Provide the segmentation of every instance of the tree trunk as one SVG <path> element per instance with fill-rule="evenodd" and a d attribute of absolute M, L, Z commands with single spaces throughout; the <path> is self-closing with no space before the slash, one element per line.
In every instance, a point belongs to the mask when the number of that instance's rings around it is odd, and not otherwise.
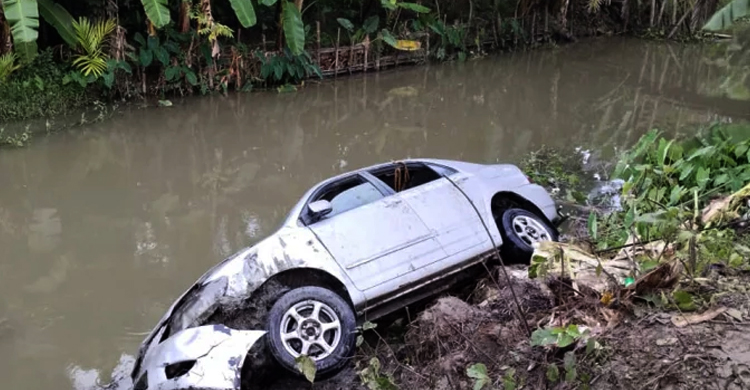
<path fill-rule="evenodd" d="M 204 28 L 211 30 L 213 29 L 214 20 L 212 16 L 211 5 L 210 0 L 201 0 L 201 12 L 204 16 L 205 24 Z M 220 48 L 218 43 L 218 39 L 214 39 L 211 41 L 212 49 L 212 57 L 217 58 L 220 53 Z"/>
<path fill-rule="evenodd" d="M 656 12 L 656 4 L 655 0 L 651 0 L 650 11 L 650 18 L 649 27 L 652 28 L 654 27 L 654 24 Z"/>
<path fill-rule="evenodd" d="M 559 25 L 561 32 L 566 32 L 567 30 L 567 13 L 569 4 L 569 0 L 563 0 L 562 3 L 560 10 L 559 17 Z"/>
<path fill-rule="evenodd" d="M 191 4 L 190 0 L 184 0 L 181 2 L 180 13 L 180 33 L 187 33 L 190 28 L 190 22 L 189 13 Z"/>
<path fill-rule="evenodd" d="M 4 13 L 2 7 L 0 7 L 0 55 L 11 52 L 13 49 L 12 38 L 11 36 L 10 25 L 5 18 Z"/>
<path fill-rule="evenodd" d="M 283 11 L 282 2 L 287 0 L 280 0 L 276 2 L 277 6 L 277 12 L 279 16 L 278 19 L 278 23 L 277 46 L 277 50 L 282 52 L 283 46 L 283 42 L 284 38 L 283 31 Z"/>

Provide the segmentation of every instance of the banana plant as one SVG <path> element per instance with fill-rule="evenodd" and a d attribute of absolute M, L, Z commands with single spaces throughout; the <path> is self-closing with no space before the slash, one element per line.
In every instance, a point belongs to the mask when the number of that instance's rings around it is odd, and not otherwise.
<path fill-rule="evenodd" d="M 43 19 L 51 25 L 70 46 L 74 46 L 76 42 L 72 26 L 73 18 L 63 7 L 51 0 L 0 0 L 5 17 L 10 25 L 11 33 L 17 52 L 23 61 L 27 62 L 33 59 L 36 54 L 40 12 Z"/>
<path fill-rule="evenodd" d="M 168 0 L 141 0 L 145 12 L 150 22 L 157 28 L 162 28 L 169 24 L 171 20 Z M 256 13 L 251 0 L 229 0 L 230 5 L 234 11 L 236 16 L 243 27 L 247 28 L 251 27 L 257 23 Z M 268 0 L 263 0 L 265 4 Z"/>
<path fill-rule="evenodd" d="M 39 17 L 38 6 L 36 0 L 3 0 L 2 3 L 6 19 L 10 25 L 12 35 L 15 46 L 15 50 L 24 61 L 29 62 L 33 59 L 37 51 L 36 41 L 38 37 Z"/>
<path fill-rule="evenodd" d="M 73 28 L 73 23 L 74 19 L 67 10 L 58 3 L 51 0 L 37 0 L 41 17 L 55 29 L 63 40 L 71 47 L 75 47 L 77 42 L 76 39 L 76 34 Z"/>
<path fill-rule="evenodd" d="M 169 24 L 171 20 L 170 13 L 168 6 L 168 0 L 141 0 L 145 12 L 150 22 L 157 28 L 162 28 Z"/>
<path fill-rule="evenodd" d="M 249 0 L 229 0 L 232 7 L 235 12 L 235 14 L 243 27 L 248 28 L 256 24 L 257 23 L 255 11 L 252 2 Z"/>
<path fill-rule="evenodd" d="M 282 7 L 280 19 L 287 45 L 294 55 L 299 55 L 304 51 L 305 35 L 301 12 L 303 0 L 256 0 L 261 4 L 268 7 L 275 5 L 278 1 L 282 1 Z M 162 28 L 169 24 L 171 20 L 168 0 L 141 0 L 146 15 L 155 28 Z M 257 16 L 252 0 L 228 0 L 239 22 L 245 29 L 257 25 Z M 209 36 L 214 43 L 217 36 L 229 36 L 230 30 L 222 25 L 218 25 L 209 14 L 210 7 L 205 0 L 200 0 L 202 16 L 197 16 L 194 12 L 191 18 L 204 20 L 202 31 L 206 32 L 210 30 L 213 34 Z M 402 8 L 408 8 L 418 5 L 409 3 L 398 3 L 407 5 Z M 37 1 L 35 0 L 1 0 L 5 1 Z M 222 29 L 211 29 L 215 24 Z M 214 50 L 218 47 L 214 44 Z M 188 4 L 192 1 L 187 0 Z"/>
<path fill-rule="evenodd" d="M 750 15 L 750 0 L 733 0 L 715 13 L 704 26 L 703 29 L 709 31 L 721 31 L 731 26 L 736 21 Z"/>
<path fill-rule="evenodd" d="M 282 16 L 281 18 L 283 30 L 287 45 L 294 55 L 300 55 L 304 51 L 305 35 L 301 12 L 296 4 L 286 0 L 282 0 Z"/>

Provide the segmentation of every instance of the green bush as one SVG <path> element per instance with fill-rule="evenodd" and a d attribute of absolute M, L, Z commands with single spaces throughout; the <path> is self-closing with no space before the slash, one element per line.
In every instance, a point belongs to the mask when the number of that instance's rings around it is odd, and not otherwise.
<path fill-rule="evenodd" d="M 35 58 L 33 62 L 12 74 L 4 83 L 0 83 L 0 119 L 2 123 L 39 117 L 47 117 L 66 113 L 72 110 L 83 106 L 89 101 L 85 89 L 75 83 L 63 84 L 63 78 L 66 73 L 64 66 L 56 63 L 53 58 L 52 50 L 48 49 Z"/>
<path fill-rule="evenodd" d="M 678 140 L 671 140 L 663 137 L 656 129 L 645 134 L 633 148 L 621 157 L 612 176 L 623 180 L 622 199 L 622 211 L 603 215 L 596 224 L 600 233 L 598 243 L 599 249 L 621 246 L 633 232 L 645 240 L 662 239 L 674 242 L 678 234 L 692 224 L 699 223 L 702 210 L 714 199 L 739 191 L 750 181 L 750 126 L 741 124 L 718 124 L 705 129 L 690 137 Z M 720 236 L 712 236 L 713 241 L 720 242 Z"/>

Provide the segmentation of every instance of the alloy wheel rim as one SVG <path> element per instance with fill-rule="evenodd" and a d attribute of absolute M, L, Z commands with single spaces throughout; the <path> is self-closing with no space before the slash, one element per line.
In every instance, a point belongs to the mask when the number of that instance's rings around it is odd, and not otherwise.
<path fill-rule="evenodd" d="M 513 230 L 516 236 L 532 247 L 534 243 L 538 243 L 544 241 L 552 241 L 551 234 L 545 226 L 535 219 L 525 216 L 517 216 L 513 218 L 512 223 Z"/>
<path fill-rule="evenodd" d="M 330 306 L 317 300 L 305 300 L 294 305 L 286 311 L 282 318 L 279 330 L 282 342 L 285 349 L 291 356 L 295 358 L 305 355 L 316 361 L 324 359 L 332 354 L 338 346 L 341 340 L 341 322 L 338 316 Z"/>

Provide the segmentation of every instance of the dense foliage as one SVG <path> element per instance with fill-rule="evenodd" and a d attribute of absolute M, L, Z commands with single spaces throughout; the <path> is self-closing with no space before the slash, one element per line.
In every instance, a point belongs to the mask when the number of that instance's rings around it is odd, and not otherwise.
<path fill-rule="evenodd" d="M 733 226 L 717 223 L 707 217 L 707 210 L 718 204 L 717 200 L 742 190 L 750 180 L 750 127 L 744 124 L 732 125 L 721 124 L 700 131 L 697 135 L 678 141 L 662 137 L 656 129 L 648 133 L 628 152 L 622 156 L 613 173 L 613 178 L 623 180 L 621 211 L 597 215 L 592 213 L 587 226 L 600 251 L 619 247 L 636 237 L 641 241 L 666 240 L 686 252 L 692 252 L 684 258 L 702 259 L 703 263 L 690 264 L 694 271 L 712 262 L 727 263 L 743 257 L 738 254 L 749 249 L 736 246 Z M 655 265 L 650 263 L 643 265 L 646 270 Z"/>
<path fill-rule="evenodd" d="M 583 0 L 542 3 L 519 0 L 463 0 L 448 2 L 436 0 L 348 0 L 344 1 L 264 0 L 124 0 L 116 3 L 93 0 L 0 0 L 0 80 L 15 84 L 17 68 L 30 67 L 39 49 L 52 48 L 66 85 L 73 83 L 86 87 L 91 95 L 112 99 L 151 95 L 220 91 L 300 82 L 304 78 L 320 75 L 319 65 L 309 53 L 313 48 L 361 44 L 369 47 L 372 56 L 422 48 L 436 60 L 464 59 L 481 55 L 490 50 L 500 50 L 609 31 L 649 30 L 693 32 L 711 16 L 716 2 L 662 0 L 643 3 L 616 3 Z M 0 116 L 3 121 L 26 118 L 34 113 L 13 113 L 6 110 Z M 742 0 L 733 0 L 728 21 L 735 21 Z M 622 14 L 623 20 L 611 20 L 610 14 Z M 721 27 L 728 23 L 722 15 Z M 575 34 L 569 26 L 574 20 Z M 1 100 L 11 95 L 0 95 Z"/>
<path fill-rule="evenodd" d="M 32 117 L 58 115 L 87 104 L 90 100 L 83 87 L 76 84 L 64 84 L 63 79 L 67 71 L 67 67 L 58 63 L 53 60 L 52 49 L 47 49 L 35 58 L 33 62 L 16 71 L 10 79 L 0 84 L 0 122 L 6 118 L 27 119 Z"/>

